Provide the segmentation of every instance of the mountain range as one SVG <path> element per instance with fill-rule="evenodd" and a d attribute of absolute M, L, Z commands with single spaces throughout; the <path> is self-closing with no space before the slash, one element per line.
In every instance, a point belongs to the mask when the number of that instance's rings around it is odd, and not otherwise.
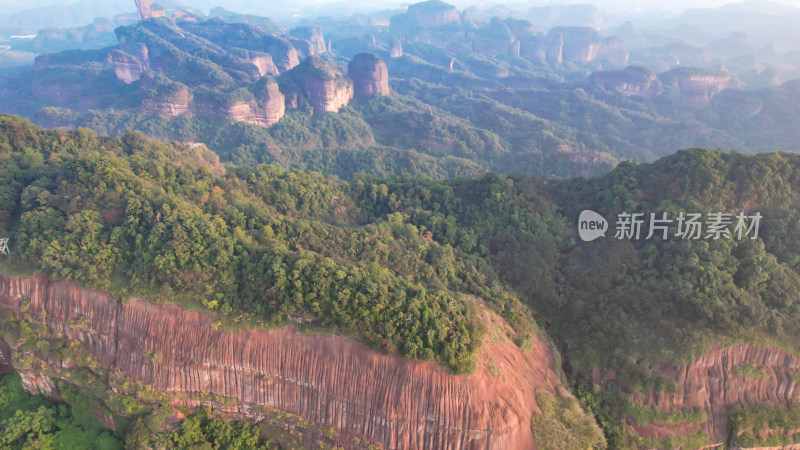
<path fill-rule="evenodd" d="M 182 4 L 136 1 L 139 18 L 124 14 L 75 28 L 52 29 L 1 51 L 25 60 L 0 78 L 0 238 L 8 238 L 0 267 L 0 447 L 61 444 L 82 448 L 690 448 L 797 445 L 800 434 L 800 245 L 796 243 L 800 205 L 800 128 L 800 60 L 779 26 L 773 35 L 700 25 L 710 17 L 727 17 L 736 28 L 756 3 L 686 13 L 640 29 L 586 5 L 537 7 L 516 13 L 510 6 L 458 8 L 437 0 L 379 12 L 298 20 L 289 26 L 265 17 L 216 8 L 205 14 Z M 584 239 L 581 218 L 587 213 L 607 223 L 595 240 Z M 794 9 L 762 6 L 751 25 L 776 15 L 791 19 Z M 685 217 L 696 214 L 707 219 L 695 239 L 687 235 Z M 729 236 L 714 235 L 713 217 L 730 222 Z M 639 233 L 625 227 L 625 217 L 649 219 Z M 750 221 L 744 239 L 732 228 L 737 217 Z"/>

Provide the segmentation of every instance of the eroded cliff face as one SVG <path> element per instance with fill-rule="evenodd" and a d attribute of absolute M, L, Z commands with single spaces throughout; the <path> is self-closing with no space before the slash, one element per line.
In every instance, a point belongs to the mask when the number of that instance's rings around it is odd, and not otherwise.
<path fill-rule="evenodd" d="M 270 54 L 262 52 L 250 52 L 249 57 L 249 61 L 257 68 L 259 76 L 272 75 L 276 75 L 280 73 L 277 67 L 274 63 Z"/>
<path fill-rule="evenodd" d="M 398 40 L 396 39 L 392 41 L 390 51 L 390 57 L 393 58 L 398 58 L 402 56 L 403 56 L 403 52 L 402 43 Z"/>
<path fill-rule="evenodd" d="M 416 362 L 378 353 L 340 336 L 301 334 L 290 328 L 269 332 L 256 331 L 228 332 L 219 330 L 212 316 L 198 312 L 187 312 L 174 305 L 158 305 L 134 298 L 122 303 L 108 295 L 64 282 L 49 282 L 43 277 L 0 278 L 0 312 L 34 323 L 44 323 L 51 338 L 79 341 L 104 370 L 117 369 L 134 381 L 150 385 L 158 391 L 177 394 L 202 392 L 237 400 L 226 408 L 237 415 L 252 418 L 264 406 L 286 411 L 322 427 L 335 427 L 340 433 L 342 446 L 352 446 L 354 437 L 389 448 L 449 448 L 514 449 L 535 448 L 530 420 L 537 411 L 535 389 L 553 391 L 559 383 L 547 341 L 538 338 L 532 351 L 524 354 L 502 334 L 488 337 L 478 355 L 477 373 L 469 376 L 453 376 L 436 363 Z M 54 384 L 39 374 L 27 372 L 30 387 L 47 389 Z M 49 360 L 51 366 L 69 366 L 70 361 Z M 7 347 L 2 353 L 4 360 L 11 360 Z"/>
<path fill-rule="evenodd" d="M 141 110 L 147 114 L 158 115 L 172 118 L 191 114 L 191 96 L 188 88 L 184 86 L 171 94 L 167 97 L 157 97 L 145 99 L 142 103 Z"/>
<path fill-rule="evenodd" d="M 736 86 L 729 73 L 699 69 L 688 69 L 678 68 L 661 74 L 659 77 L 664 85 L 669 87 L 680 96 L 681 102 L 684 105 L 693 108 L 702 108 L 710 105 L 710 99 L 722 91 Z"/>
<path fill-rule="evenodd" d="M 663 92 L 663 88 L 657 78 L 655 73 L 643 67 L 628 67 L 620 71 L 602 72 L 593 73 L 590 78 L 590 82 L 599 86 L 607 90 L 612 90 L 626 96 L 639 96 L 648 98 L 652 98 L 659 95 Z"/>
<path fill-rule="evenodd" d="M 316 54 L 325 53 L 327 50 L 327 46 L 320 27 L 302 26 L 291 30 L 290 35 L 309 44 L 308 53 L 303 56 L 306 57 L 312 54 Z"/>
<path fill-rule="evenodd" d="M 457 9 L 453 6 L 439 0 L 431 0 L 410 5 L 407 10 L 407 16 L 413 19 L 419 25 L 425 27 L 440 26 L 453 23 L 461 23 L 460 15 Z"/>
<path fill-rule="evenodd" d="M 353 97 L 353 87 L 352 82 L 346 82 L 342 84 L 338 84 L 334 81 L 304 80 L 303 85 L 307 99 L 313 108 L 315 112 L 321 113 L 328 112 L 338 112 L 342 107 L 346 106 Z"/>
<path fill-rule="evenodd" d="M 146 68 L 146 66 L 134 56 L 120 50 L 114 50 L 110 51 L 108 61 L 114 69 L 116 77 L 124 83 L 129 84 L 139 79 Z"/>
<path fill-rule="evenodd" d="M 312 55 L 288 73 L 288 77 L 285 77 L 280 89 L 285 96 L 287 108 L 296 108 L 307 102 L 316 113 L 337 112 L 343 107 L 347 105 L 354 95 L 353 81 L 342 74 L 336 64 L 331 61 Z"/>
<path fill-rule="evenodd" d="M 385 63 L 376 54 L 370 53 L 360 53 L 354 57 L 348 66 L 348 75 L 353 81 L 355 95 L 370 97 L 389 94 L 388 71 Z"/>
<path fill-rule="evenodd" d="M 665 411 L 671 411 L 686 407 L 698 407 L 706 411 L 707 421 L 691 424 L 652 424 L 635 429 L 639 435 L 661 439 L 674 434 L 676 429 L 683 435 L 694 433 L 698 430 L 704 430 L 714 442 L 724 442 L 728 428 L 728 414 L 732 407 L 740 404 L 769 403 L 787 406 L 790 401 L 800 401 L 800 384 L 790 373 L 800 373 L 800 357 L 786 351 L 743 343 L 725 348 L 715 347 L 705 355 L 686 365 L 678 366 L 665 364 L 657 371 L 658 375 L 674 381 L 678 387 L 674 393 L 634 393 L 633 401 Z M 755 374 L 742 370 L 743 367 L 752 367 Z"/>
<path fill-rule="evenodd" d="M 587 27 L 556 27 L 549 31 L 544 41 L 544 49 L 537 52 L 526 50 L 525 54 L 544 54 L 548 62 L 552 64 L 567 62 L 587 63 L 597 61 L 608 67 L 624 67 L 628 62 L 629 54 L 622 41 L 616 38 L 604 38 L 596 31 Z"/>
<path fill-rule="evenodd" d="M 194 113 L 209 117 L 217 117 L 232 122 L 244 122 L 266 127 L 270 127 L 279 121 L 285 111 L 285 97 L 280 91 L 275 80 L 270 77 L 264 77 L 252 87 L 252 95 L 251 99 L 229 102 L 223 99 L 202 97 L 194 99 L 191 109 Z"/>

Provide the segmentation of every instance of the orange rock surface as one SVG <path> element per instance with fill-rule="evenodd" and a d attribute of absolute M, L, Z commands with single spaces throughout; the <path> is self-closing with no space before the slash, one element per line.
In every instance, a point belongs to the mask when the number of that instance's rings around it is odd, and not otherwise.
<path fill-rule="evenodd" d="M 487 338 L 478 355 L 478 368 L 474 375 L 454 376 L 436 363 L 411 361 L 391 355 L 383 355 L 353 341 L 338 336 L 301 334 L 291 327 L 271 332 L 256 331 L 228 332 L 215 330 L 214 319 L 206 313 L 185 311 L 178 306 L 153 304 L 136 298 L 121 302 L 106 294 L 63 282 L 49 282 L 43 277 L 0 278 L 0 308 L 17 313 L 28 298 L 30 317 L 44 317 L 52 336 L 77 340 L 106 368 L 117 367 L 134 380 L 147 384 L 162 392 L 206 392 L 238 399 L 233 409 L 242 416 L 249 416 L 254 405 L 264 405 L 295 414 L 320 427 L 336 427 L 346 446 L 354 437 L 379 444 L 384 448 L 503 449 L 535 448 L 530 421 L 536 410 L 535 389 L 553 390 L 560 382 L 554 371 L 549 345 L 545 339 L 536 340 L 534 350 L 524 354 L 504 336 Z M 86 325 L 80 328 L 70 325 L 80 320 Z M 147 357 L 157 351 L 161 358 Z"/>

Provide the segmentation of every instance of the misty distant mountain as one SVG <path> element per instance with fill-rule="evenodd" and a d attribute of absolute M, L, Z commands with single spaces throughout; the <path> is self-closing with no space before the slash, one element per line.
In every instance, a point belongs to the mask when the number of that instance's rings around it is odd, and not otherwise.
<path fill-rule="evenodd" d="M 69 28 L 87 25 L 93 22 L 98 17 L 112 17 L 125 13 L 135 13 L 136 9 L 133 0 L 85 0 L 67 5 L 52 5 L 20 10 L 8 16 L 0 15 L 0 39 L 13 35 L 24 35 L 35 34 L 41 29 L 54 27 L 59 28 Z"/>
<path fill-rule="evenodd" d="M 800 20 L 800 9 L 791 6 L 760 0 L 751 0 L 738 4 L 733 4 L 711 9 L 690 9 L 680 16 L 669 19 L 659 24 L 659 28 L 665 29 L 681 25 L 692 25 L 702 28 L 707 34 L 721 38 L 738 31 L 747 34 L 755 45 L 765 45 L 777 37 L 787 45 L 797 46 L 800 35 L 800 28 L 797 24 Z"/>

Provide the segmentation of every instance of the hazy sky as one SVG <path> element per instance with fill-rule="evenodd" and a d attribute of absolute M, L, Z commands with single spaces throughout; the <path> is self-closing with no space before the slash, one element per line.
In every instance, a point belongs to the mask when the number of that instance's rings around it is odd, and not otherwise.
<path fill-rule="evenodd" d="M 484 1 L 479 2 L 486 4 L 499 4 L 529 6 L 535 6 L 553 4 L 569 4 L 590 3 L 595 4 L 603 9 L 630 9 L 634 10 L 651 9 L 658 9 L 681 10 L 689 8 L 696 8 L 715 7 L 726 4 L 741 2 L 726 0 L 604 0 L 588 1 L 584 0 L 564 1 L 555 0 L 509 1 Z M 252 8 L 267 9 L 272 5 L 285 5 L 285 1 L 263 0 L 185 0 L 180 3 L 205 9 L 210 5 L 247 4 Z M 79 3 L 87 0 L 0 0 L 0 11 L 28 9 L 49 5 L 63 5 Z M 372 5 L 375 9 L 393 8 L 403 4 L 414 3 L 400 0 L 391 0 L 379 2 L 355 0 L 354 4 Z M 478 0 L 445 0 L 461 8 L 477 4 Z M 316 4 L 351 3 L 343 0 L 303 0 L 304 4 Z M 800 0 L 773 0 L 776 2 L 800 7 Z M 107 0 L 102 3 L 127 3 L 123 0 Z M 133 6 L 134 0 L 128 2 Z"/>
<path fill-rule="evenodd" d="M 220 6 L 239 12 L 248 12 L 271 16 L 278 16 L 280 11 L 285 11 L 289 8 L 300 8 L 313 17 L 315 9 L 326 10 L 329 14 L 332 6 L 339 5 L 332 10 L 347 14 L 357 10 L 372 11 L 383 9 L 393 9 L 405 4 L 413 3 L 416 1 L 388 0 L 378 2 L 367 0 L 298 0 L 291 1 L 277 0 L 177 0 L 184 4 L 201 10 L 207 13 L 211 7 Z M 522 1 L 518 0 L 445 0 L 461 9 L 478 3 L 482 6 L 490 6 L 496 4 L 502 4 L 518 10 L 533 6 L 560 4 L 581 4 L 591 3 L 596 5 L 604 12 L 614 14 L 650 10 L 669 10 L 673 15 L 690 8 L 711 8 L 733 3 L 740 3 L 742 1 L 720 0 L 540 0 Z M 65 5 L 85 2 L 104 5 L 104 10 L 112 5 L 122 12 L 134 10 L 134 0 L 0 0 L 0 15 L 7 15 L 19 11 L 49 5 Z M 775 2 L 800 7 L 800 0 L 770 0 Z"/>

